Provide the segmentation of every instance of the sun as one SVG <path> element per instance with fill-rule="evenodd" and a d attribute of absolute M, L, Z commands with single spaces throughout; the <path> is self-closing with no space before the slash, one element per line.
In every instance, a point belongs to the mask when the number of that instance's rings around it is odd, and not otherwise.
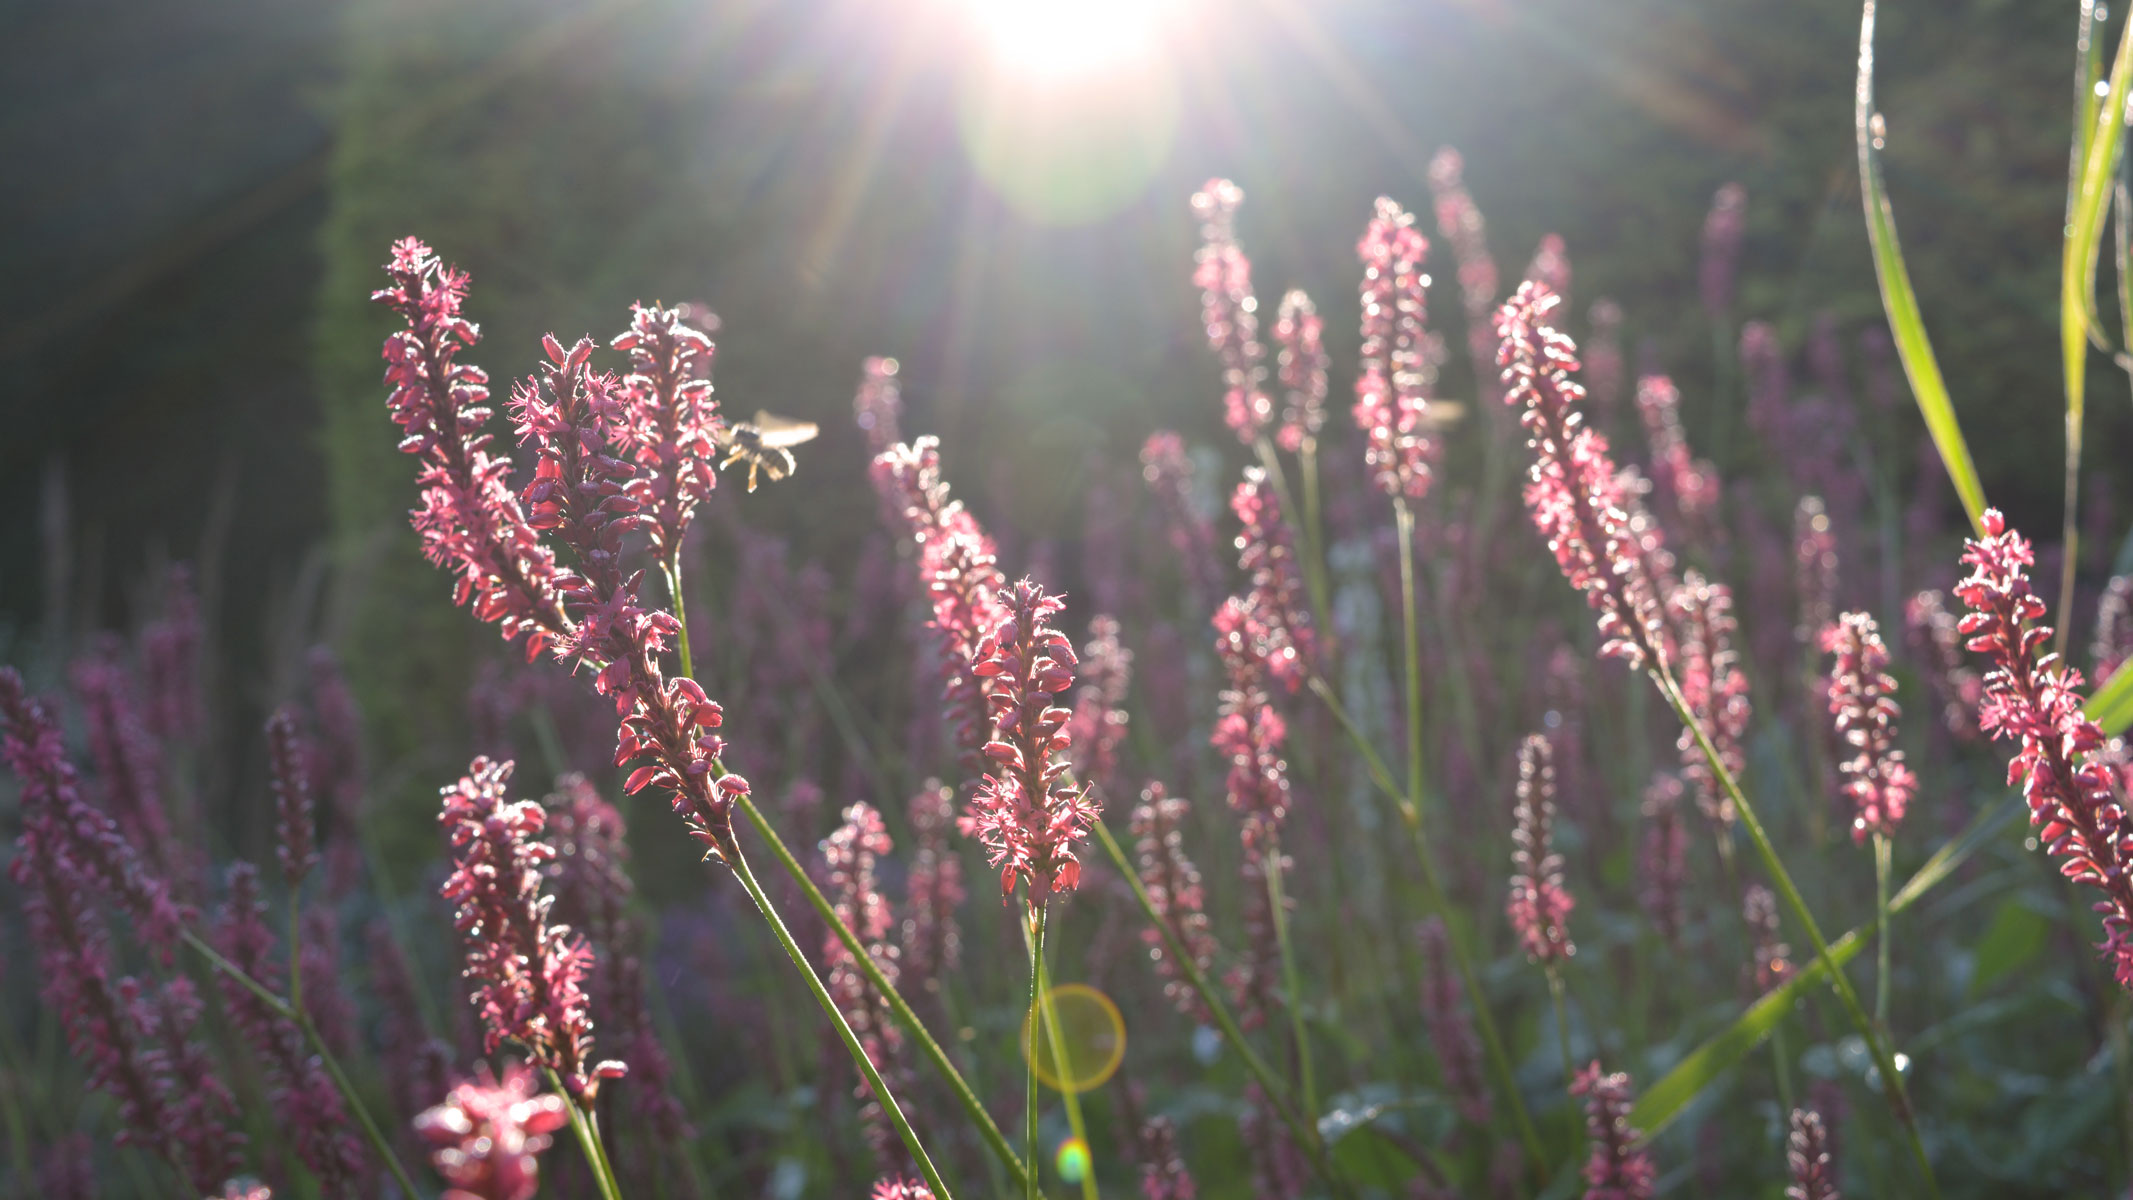
<path fill-rule="evenodd" d="M 1144 62 L 1156 53 L 1163 26 L 1177 4 L 1172 0 L 962 0 L 985 47 L 1001 68 L 1053 78 L 1105 74 Z"/>

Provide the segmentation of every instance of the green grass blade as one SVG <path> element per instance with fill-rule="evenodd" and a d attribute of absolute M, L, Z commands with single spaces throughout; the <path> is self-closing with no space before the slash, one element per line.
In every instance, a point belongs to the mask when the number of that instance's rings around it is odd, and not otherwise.
<path fill-rule="evenodd" d="M 1649 1137 L 1674 1120 L 1697 1095 L 1753 1052 L 1790 1012 L 1802 996 L 1828 976 L 1821 958 L 1805 959 L 1791 978 L 1759 999 L 1726 1028 L 1700 1045 L 1637 1099 L 1630 1122 Z M 1962 835 L 1942 847 L 1890 898 L 1890 914 L 1902 911 L 1947 877 L 2021 811 L 2020 799 L 2011 799 L 1981 814 Z M 1871 928 L 1861 925 L 1830 944 L 1830 958 L 1846 964 L 1870 941 Z"/>
<path fill-rule="evenodd" d="M 2114 736 L 2124 732 L 2133 722 L 2133 659 L 2114 670 L 2110 678 L 2094 691 L 2084 707 L 2086 715 L 2103 729 L 2106 734 Z"/>
<path fill-rule="evenodd" d="M 1876 272 L 1896 349 L 1925 423 L 1966 512 L 1980 536 L 1985 499 L 1973 461 L 1955 416 L 1951 400 L 1928 338 L 1900 246 L 1892 210 L 1882 181 L 1879 159 L 1882 138 L 1872 92 L 1875 0 L 1864 0 L 1855 117 L 1863 201 Z"/>

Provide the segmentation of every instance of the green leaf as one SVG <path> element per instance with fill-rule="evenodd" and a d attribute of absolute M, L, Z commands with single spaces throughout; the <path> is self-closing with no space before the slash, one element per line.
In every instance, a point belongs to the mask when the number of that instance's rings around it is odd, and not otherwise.
<path fill-rule="evenodd" d="M 1880 118 L 1873 105 L 1873 37 L 1876 0 L 1864 0 L 1855 121 L 1864 208 L 1876 271 L 1895 346 L 1925 423 L 1966 512 L 1979 534 L 1986 499 L 1930 342 L 1909 276 L 1882 177 L 1879 156 L 1883 135 Z"/>
<path fill-rule="evenodd" d="M 2047 920 L 2017 896 L 2003 902 L 1975 947 L 1975 964 L 1968 991 L 1973 998 L 1994 983 L 2027 963 L 2041 951 Z"/>
<path fill-rule="evenodd" d="M 1723 1072 L 1745 1059 L 1790 1011 L 1809 987 L 1827 977 L 1820 957 L 1805 960 L 1793 977 L 1755 1002 L 1730 1025 L 1693 1051 L 1639 1097 L 1631 1113 L 1631 1123 L 1648 1137 L 1660 1131 Z M 1889 899 L 1891 916 L 1914 904 L 2024 809 L 2018 797 L 1980 813 L 1962 835 L 1942 847 Z M 1830 945 L 1830 956 L 1841 964 L 1856 956 L 1871 938 L 1870 926 L 1860 926 Z"/>
<path fill-rule="evenodd" d="M 2121 735 L 2133 722 L 2133 660 L 2129 660 L 2112 673 L 2110 678 L 2094 691 L 2084 707 L 2086 715 L 2109 735 Z"/>

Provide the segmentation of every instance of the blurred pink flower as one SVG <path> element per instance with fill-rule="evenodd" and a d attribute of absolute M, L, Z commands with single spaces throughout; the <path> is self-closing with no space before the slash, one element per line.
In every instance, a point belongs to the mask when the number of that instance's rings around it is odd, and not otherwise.
<path fill-rule="evenodd" d="M 1244 199 L 1242 189 L 1228 179 L 1212 179 L 1191 200 L 1192 210 L 1201 222 L 1202 247 L 1196 252 L 1193 282 L 1201 291 L 1203 325 L 1209 342 L 1222 363 L 1224 379 L 1224 421 L 1247 446 L 1264 433 L 1274 418 L 1272 401 L 1262 389 L 1265 380 L 1264 349 L 1258 338 L 1257 300 L 1252 287 L 1250 262 L 1236 241 L 1235 216 Z"/>
<path fill-rule="evenodd" d="M 538 1156 L 549 1147 L 552 1133 L 568 1123 L 565 1101 L 554 1094 L 538 1094 L 534 1072 L 524 1064 L 512 1063 L 500 1082 L 483 1063 L 474 1077 L 455 1086 L 438 1106 L 425 1111 L 414 1119 L 415 1132 L 431 1147 L 431 1164 L 449 1185 L 441 1200 L 531 1200 L 539 1190 Z"/>
<path fill-rule="evenodd" d="M 1429 242 L 1414 226 L 1414 217 L 1382 196 L 1356 250 L 1365 270 L 1361 284 L 1361 360 L 1352 415 L 1365 438 L 1365 463 L 1376 486 L 1388 495 L 1418 498 L 1427 493 L 1438 446 L 1428 420 L 1429 387 L 1435 370 L 1426 357 L 1426 277 L 1421 273 Z"/>
<path fill-rule="evenodd" d="M 1506 912 L 1530 962 L 1551 965 L 1576 954 L 1565 923 L 1576 902 L 1563 884 L 1563 861 L 1552 845 L 1555 814 L 1555 783 L 1550 742 L 1536 733 L 1523 739 L 1518 752 L 1519 769 L 1513 818 L 1513 866 Z"/>

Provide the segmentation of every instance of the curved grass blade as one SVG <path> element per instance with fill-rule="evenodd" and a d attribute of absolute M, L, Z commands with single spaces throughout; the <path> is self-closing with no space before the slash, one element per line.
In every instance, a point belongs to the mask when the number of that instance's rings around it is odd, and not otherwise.
<path fill-rule="evenodd" d="M 1905 263 L 1880 170 L 1879 153 L 1883 140 L 1880 118 L 1873 105 L 1873 40 L 1876 0 L 1864 0 L 1855 117 L 1863 201 L 1876 272 L 1896 349 L 1925 423 L 1966 512 L 1981 537 L 1984 496 L 1974 463 L 1953 411 L 1952 402 L 1929 341 Z"/>
<path fill-rule="evenodd" d="M 1825 979 L 1828 972 L 1821 958 L 1804 959 L 1792 977 L 1757 1001 L 1729 1026 L 1699 1046 L 1639 1097 L 1631 1114 L 1631 1123 L 1651 1137 L 1678 1116 L 1691 1100 L 1756 1049 L 1807 992 Z M 1888 909 L 1892 915 L 1910 906 L 1992 838 L 2023 809 L 2019 798 L 2013 798 L 1979 815 L 1960 836 L 1943 846 L 1891 898 Z M 1861 925 L 1830 944 L 1830 957 L 1841 964 L 1850 962 L 1871 940 L 1871 927 Z"/>
<path fill-rule="evenodd" d="M 2124 732 L 2133 722 L 2133 659 L 2114 670 L 2110 678 L 2094 691 L 2084 706 L 2084 713 L 2108 734 L 2114 736 Z"/>

